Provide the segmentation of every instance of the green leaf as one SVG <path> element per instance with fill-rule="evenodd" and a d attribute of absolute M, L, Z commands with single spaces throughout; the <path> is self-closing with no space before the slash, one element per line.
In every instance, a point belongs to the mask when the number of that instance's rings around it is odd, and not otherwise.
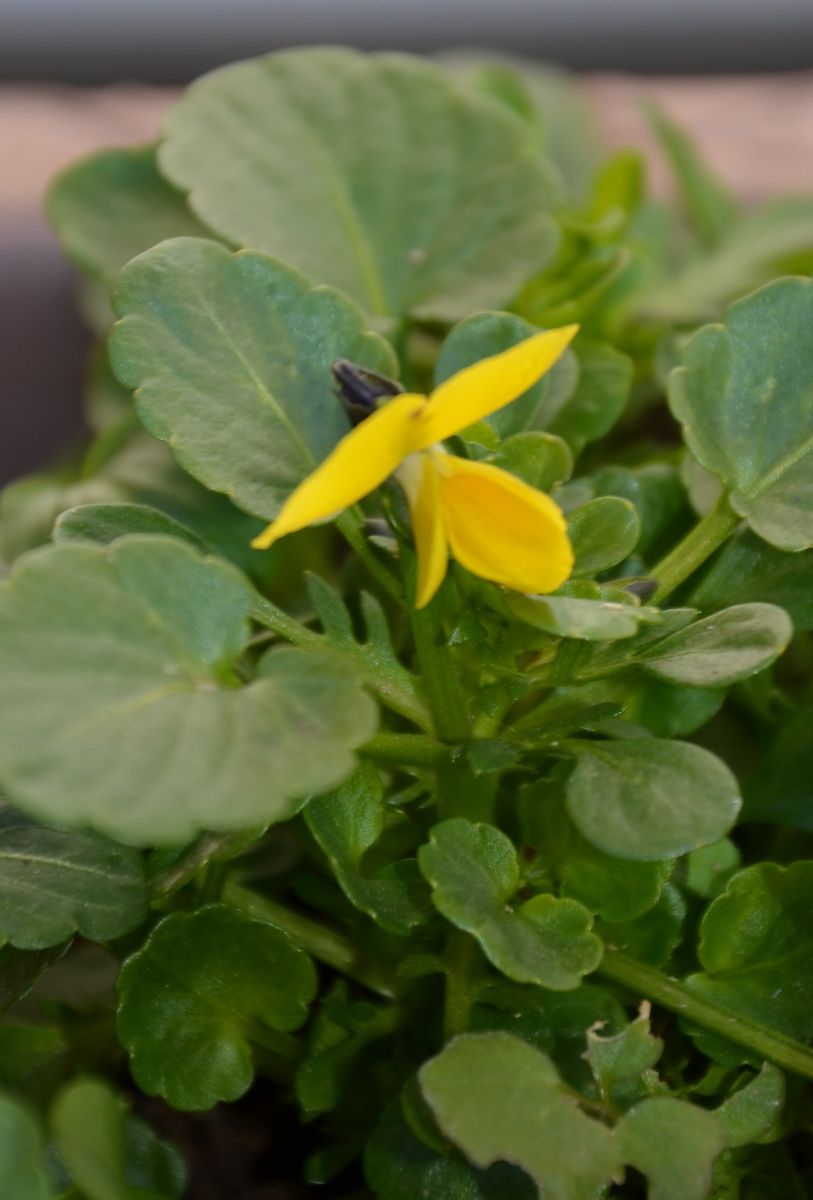
<path fill-rule="evenodd" d="M 379 925 L 393 933 L 407 936 L 414 927 L 426 921 L 430 908 L 425 885 L 414 859 L 404 859 L 369 871 L 365 869 L 364 856 L 378 842 L 385 830 L 386 811 L 380 774 L 369 764 L 362 764 L 346 782 L 336 790 L 310 800 L 304 812 L 308 827 L 328 858 L 339 885 L 354 905 L 371 916 Z"/>
<path fill-rule="evenodd" d="M 511 613 L 528 624 L 554 636 L 600 642 L 631 638 L 639 631 L 641 622 L 650 621 L 658 617 L 657 610 L 611 601 L 563 595 L 549 596 L 527 596 L 516 593 L 508 593 L 504 600 Z"/>
<path fill-rule="evenodd" d="M 490 462 L 515 475 L 539 490 L 548 492 L 569 478 L 573 464 L 572 454 L 566 442 L 554 435 L 534 430 L 529 430 L 509 436 L 489 458 Z"/>
<path fill-rule="evenodd" d="M 603 1101 L 614 1107 L 627 1108 L 659 1086 L 654 1069 L 664 1049 L 664 1041 L 650 1033 L 649 1006 L 645 1005 L 637 1019 L 615 1035 L 604 1036 L 598 1029 L 587 1029 L 587 1048 L 585 1056 Z"/>
<path fill-rule="evenodd" d="M 574 575 L 595 576 L 624 561 L 635 549 L 640 533 L 640 522 L 635 508 L 629 500 L 604 495 L 571 511 L 568 517 L 568 530 L 575 556 Z"/>
<path fill-rule="evenodd" d="M 775 549 L 745 528 L 728 540 L 691 595 L 689 603 L 703 611 L 717 611 L 728 606 L 760 601 L 776 604 L 787 611 L 798 632 L 813 630 L 813 550 L 790 553 Z"/>
<path fill-rule="evenodd" d="M 683 424 L 686 441 L 700 463 L 728 484 L 732 506 L 762 538 L 780 549 L 797 551 L 813 547 L 813 345 L 809 336 L 813 317 L 813 281 L 789 277 L 766 286 L 730 307 L 723 324 L 704 327 L 686 344 L 681 365 L 670 376 L 669 399 L 674 416 Z"/>
<path fill-rule="evenodd" d="M 771 664 L 786 648 L 793 634 L 792 624 L 784 610 L 770 604 L 755 603 L 731 607 L 686 626 L 644 652 L 639 659 L 645 670 L 659 677 L 676 683 L 698 687 L 721 687 L 748 678 Z"/>
<path fill-rule="evenodd" d="M 182 193 L 173 188 L 157 171 L 154 146 L 140 148 L 103 150 L 70 166 L 57 177 L 48 194 L 47 213 L 69 258 L 89 274 L 99 279 L 110 280 L 129 259 L 165 239 L 182 236 L 208 236 L 208 231 L 187 207 Z"/>
<path fill-rule="evenodd" d="M 199 550 L 209 550 L 194 533 L 177 521 L 158 510 L 144 504 L 85 504 L 68 509 L 58 517 L 53 530 L 53 539 L 56 543 L 71 541 L 88 541 L 106 545 L 127 534 L 160 534 L 186 541 Z"/>
<path fill-rule="evenodd" d="M 92 940 L 103 941 L 120 936 L 139 924 L 147 914 L 147 900 L 141 856 L 135 851 L 88 833 L 51 829 L 38 825 L 5 805 L 0 805 L 0 938 L 22 949 L 42 949 L 65 941 L 77 932 Z"/>
<path fill-rule="evenodd" d="M 640 533 L 635 549 L 637 554 L 647 562 L 667 552 L 682 536 L 690 513 L 683 484 L 676 469 L 668 463 L 652 462 L 634 469 L 613 465 L 602 468 L 592 477 L 597 496 L 613 496 L 629 500 L 635 507 L 640 521 Z"/>
<path fill-rule="evenodd" d="M 191 913 L 174 913 L 160 921 L 143 947 L 126 961 L 119 975 L 118 1035 L 129 1054 L 131 1070 L 140 1087 L 150 1095 L 160 1095 L 174 1107 L 187 1110 L 208 1109 L 218 1102 L 235 1100 L 247 1090 L 254 1076 L 250 1045 L 253 1033 L 261 1043 L 267 1030 L 286 1032 L 297 1029 L 305 1020 L 317 986 L 312 960 L 281 930 L 265 922 L 244 916 L 223 905 L 210 905 Z"/>
<path fill-rule="evenodd" d="M 603 952 L 601 942 L 590 931 L 592 920 L 587 910 L 574 900 L 537 895 L 515 909 L 510 904 L 519 884 L 519 866 L 514 848 L 507 836 L 491 825 L 475 824 L 458 817 L 433 826 L 429 843 L 421 848 L 418 857 L 421 870 L 433 887 L 432 899 L 435 906 L 452 924 L 476 936 L 485 954 L 501 972 L 516 981 L 534 983 L 553 990 L 567 990 L 578 986 L 582 976 L 596 968 Z"/>
<path fill-rule="evenodd" d="M 615 1136 L 625 1160 L 649 1178 L 648 1200 L 707 1200 L 710 1191 L 712 1166 L 725 1144 L 722 1129 L 714 1114 L 680 1100 L 665 1096 L 644 1099 L 624 1116 L 615 1130 Z"/>
<path fill-rule="evenodd" d="M 563 397 L 557 411 L 549 416 L 545 427 L 568 442 L 575 454 L 579 454 L 586 444 L 605 436 L 615 424 L 625 409 L 632 381 L 633 365 L 629 357 L 608 344 L 580 339 L 573 351 L 578 362 L 578 377 L 574 389 Z"/>
<path fill-rule="evenodd" d="M 416 1136 L 405 1121 L 399 1105 L 394 1103 L 386 1109 L 367 1146 L 364 1158 L 365 1177 L 379 1200 L 471 1200 L 537 1200 L 537 1190 L 531 1180 L 522 1172 L 506 1163 L 496 1163 L 486 1171 L 478 1171 L 457 1157 L 445 1157 Z"/>
<path fill-rule="evenodd" d="M 138 392 L 136 402 L 141 419 L 153 436 L 170 443 L 181 466 L 209 488 L 226 493 L 243 509 L 269 519 L 277 514 L 285 498 L 348 431 L 348 421 L 332 389 L 331 363 L 342 357 L 391 375 L 396 371 L 392 353 L 381 338 L 364 330 L 360 313 L 347 299 L 326 288 L 312 288 L 300 275 L 258 253 L 232 253 L 217 243 L 200 239 L 177 239 L 158 246 L 133 260 L 120 275 L 113 298 L 119 319 L 110 340 L 111 361 L 121 381 Z"/>
<path fill-rule="evenodd" d="M 0 1094 L 0 1195 L 15 1200 L 49 1200 L 52 1194 L 43 1169 L 45 1148 L 40 1130 L 28 1110 L 9 1095 Z"/>
<path fill-rule="evenodd" d="M 481 1169 L 504 1159 L 526 1170 L 547 1200 L 581 1200 L 598 1195 L 603 1186 L 620 1174 L 621 1160 L 610 1129 L 581 1112 L 571 1091 L 562 1084 L 551 1060 L 524 1042 L 501 1032 L 456 1037 L 439 1055 L 420 1068 L 419 1077 L 422 1091 L 442 1131 Z"/>
<path fill-rule="evenodd" d="M 183 844 L 199 831 L 243 829 L 290 817 L 310 794 L 338 784 L 353 768 L 352 748 L 368 740 L 375 728 L 375 705 L 361 691 L 353 668 L 331 653 L 273 648 L 259 662 L 257 679 L 239 688 L 233 663 L 246 644 L 252 593 L 244 578 L 229 564 L 202 557 L 182 542 L 160 537 L 130 536 L 107 547 L 76 543 L 44 549 L 22 559 L 0 591 L 0 673 L 5 680 L 0 727 L 0 775 L 13 802 L 41 818 L 68 825 L 88 824 L 123 841 L 144 844 Z"/>
<path fill-rule="evenodd" d="M 24 1024 L 14 1021 L 5 1021 L 0 1026 L 0 1087 L 38 1095 L 41 1088 L 50 1089 L 54 1075 L 62 1068 L 60 1060 L 68 1048 L 64 1032 L 55 1026 L 36 1024 Z"/>
<path fill-rule="evenodd" d="M 392 317 L 407 313 L 450 319 L 509 301 L 525 278 L 546 264 L 555 249 L 556 229 L 548 211 L 559 199 L 555 172 L 535 156 L 527 125 L 498 104 L 458 93 L 434 66 L 399 55 L 364 55 L 349 49 L 317 48 L 282 52 L 215 71 L 196 82 L 167 116 L 159 158 L 162 172 L 188 193 L 191 208 L 227 240 L 277 255 L 314 281 L 338 287 L 369 312 Z M 274 137 L 268 137 L 268 113 L 274 113 Z"/>
<path fill-rule="evenodd" d="M 69 1084 L 58 1095 L 51 1110 L 50 1121 L 55 1147 L 72 1180 L 86 1200 L 133 1200 L 148 1195 L 156 1200 L 179 1200 L 185 1187 L 186 1176 L 183 1164 L 173 1147 L 156 1139 L 149 1127 L 129 1116 L 127 1103 L 106 1083 L 98 1079 L 83 1078 Z"/>
<path fill-rule="evenodd" d="M 722 1126 L 728 1146 L 736 1148 L 767 1139 L 777 1124 L 785 1102 L 786 1092 L 785 1080 L 781 1071 L 770 1063 L 765 1062 L 761 1068 L 745 1085 L 732 1093 L 716 1111 L 716 1115 Z"/>
<path fill-rule="evenodd" d="M 685 861 L 685 885 L 688 890 L 706 899 L 711 899 L 724 889 L 728 878 L 740 865 L 740 851 L 732 841 L 727 838 L 689 853 Z"/>
<path fill-rule="evenodd" d="M 743 817 L 744 821 L 760 821 L 788 825 L 813 833 L 813 740 L 810 736 L 813 706 L 806 704 L 789 720 L 780 727 L 776 738 L 761 760 L 758 767 L 745 783 Z"/>
<path fill-rule="evenodd" d="M 607 853 L 624 859 L 651 860 L 677 857 L 693 849 L 719 840 L 732 827 L 741 805 L 736 779 L 721 760 L 697 745 L 663 739 L 643 738 L 630 741 L 569 742 L 569 749 L 579 757 L 567 785 L 567 809 L 576 826 L 591 843 Z"/>
<path fill-rule="evenodd" d="M 656 967 L 665 967 L 682 940 L 684 925 L 688 911 L 686 902 L 680 890 L 671 883 L 666 881 L 655 905 L 639 916 L 622 923 L 599 920 L 597 926 L 605 943 L 629 957 Z"/>
<path fill-rule="evenodd" d="M 694 990 L 737 1014 L 805 1041 L 813 1036 L 813 938 L 809 918 L 813 895 L 813 862 L 797 861 L 786 868 L 764 862 L 740 871 L 730 879 L 725 892 L 711 903 L 701 924 L 698 954 L 703 971 L 689 977 L 687 984 Z"/>

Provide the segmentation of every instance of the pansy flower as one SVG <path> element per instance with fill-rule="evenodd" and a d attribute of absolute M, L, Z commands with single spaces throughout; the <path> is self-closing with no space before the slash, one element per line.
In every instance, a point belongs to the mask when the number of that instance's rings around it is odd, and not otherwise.
<path fill-rule="evenodd" d="M 572 325 L 535 334 L 510 349 L 465 368 L 434 389 L 429 396 L 402 392 L 384 403 L 343 438 L 323 462 L 293 491 L 272 523 L 251 544 L 263 550 L 283 536 L 332 517 L 363 498 L 393 474 L 408 498 L 418 563 L 415 605 L 422 608 L 431 600 L 445 577 L 450 553 L 459 564 L 480 577 L 524 593 L 545 593 L 556 589 L 571 575 L 573 557 L 563 513 L 550 497 L 493 464 L 461 458 L 448 452 L 444 441 L 517 399 L 555 364 L 578 330 Z"/>

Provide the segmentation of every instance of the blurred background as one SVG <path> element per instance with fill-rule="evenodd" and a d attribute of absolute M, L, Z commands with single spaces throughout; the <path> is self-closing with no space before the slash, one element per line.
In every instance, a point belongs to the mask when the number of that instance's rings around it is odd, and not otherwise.
<path fill-rule="evenodd" d="M 808 76 L 813 42 L 812 0 L 596 0 L 408 0 L 228 0 L 0 0 L 0 144 L 5 168 L 0 179 L 0 361 L 3 389 L 0 405 L 0 483 L 44 465 L 81 433 L 80 398 L 88 340 L 77 310 L 74 277 L 42 215 L 43 195 L 50 177 L 69 161 L 104 146 L 133 144 L 153 138 L 177 87 L 218 64 L 290 45 L 327 42 L 428 52 L 464 45 L 517 53 L 579 72 L 600 135 L 609 146 L 638 145 L 652 152 L 654 192 L 665 186 L 641 108 L 642 97 L 652 96 L 685 126 L 732 189 L 751 203 L 782 192 L 811 190 L 813 174 L 813 84 Z"/>

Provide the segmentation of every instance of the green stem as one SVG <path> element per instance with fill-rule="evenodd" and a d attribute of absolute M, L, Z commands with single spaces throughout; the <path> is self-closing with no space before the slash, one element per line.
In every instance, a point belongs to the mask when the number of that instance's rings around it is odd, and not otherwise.
<path fill-rule="evenodd" d="M 633 960 L 613 949 L 607 949 L 598 972 L 683 1018 L 696 1023 L 705 1029 L 751 1050 L 761 1057 L 784 1069 L 813 1080 L 813 1050 L 785 1035 L 771 1030 L 740 1016 L 693 992 L 678 981 L 649 966 Z"/>
<path fill-rule="evenodd" d="M 244 835 L 208 833 L 204 833 L 173 865 L 154 879 L 151 886 L 152 896 L 157 900 L 177 890 L 191 880 L 200 868 L 204 866 L 210 859 L 236 841 L 244 842 Z"/>
<path fill-rule="evenodd" d="M 671 552 L 664 557 L 650 572 L 658 585 L 651 602 L 658 605 L 702 565 L 722 544 L 736 528 L 741 519 L 732 509 L 725 492 L 714 508 L 708 512 Z"/>
<path fill-rule="evenodd" d="M 445 977 L 444 1036 L 446 1041 L 457 1035 L 466 1032 L 468 1028 L 470 1011 L 475 997 L 474 970 L 478 960 L 478 947 L 474 938 L 460 930 L 453 930 L 450 934 L 445 959 Z"/>
<path fill-rule="evenodd" d="M 396 577 L 377 557 L 368 544 L 360 525 L 359 519 L 352 510 L 346 510 L 335 522 L 337 528 L 347 542 L 367 568 L 370 573 L 389 594 L 392 598 L 401 603 L 403 602 L 403 591 Z"/>
<path fill-rule="evenodd" d="M 465 699 L 456 665 L 450 653 L 440 614 L 441 594 L 436 595 L 424 608 L 415 609 L 416 560 L 412 549 L 402 544 L 401 555 L 406 594 L 409 600 L 409 614 L 415 644 L 416 656 L 424 690 L 432 716 L 435 732 L 441 740 L 456 743 L 468 741 L 472 732 L 466 709 Z"/>
<path fill-rule="evenodd" d="M 256 594 L 253 601 L 251 616 L 257 622 L 292 644 L 306 648 L 322 648 L 326 644 L 323 636 L 306 627 L 263 596 Z"/>
<path fill-rule="evenodd" d="M 372 991 L 386 998 L 392 998 L 395 993 L 392 983 L 372 965 L 364 962 L 354 944 L 338 932 L 318 921 L 297 912 L 230 879 L 223 889 L 223 900 L 250 915 L 269 922 L 287 933 L 298 946 L 320 961 L 362 984 Z"/>
<path fill-rule="evenodd" d="M 450 753 L 449 747 L 433 738 L 420 734 L 383 732 L 376 735 L 360 749 L 360 753 L 365 757 L 411 766 L 435 766 L 447 761 Z"/>

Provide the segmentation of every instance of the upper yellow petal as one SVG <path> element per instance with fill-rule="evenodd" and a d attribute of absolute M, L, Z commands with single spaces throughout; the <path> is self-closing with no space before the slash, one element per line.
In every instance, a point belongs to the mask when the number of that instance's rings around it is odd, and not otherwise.
<path fill-rule="evenodd" d="M 578 332 L 578 324 L 538 333 L 509 349 L 465 368 L 437 387 L 429 398 L 425 415 L 427 440 L 423 446 L 442 441 L 503 407 L 520 396 L 539 380 L 556 362 Z"/>
<path fill-rule="evenodd" d="M 428 604 L 437 591 L 446 574 L 448 559 L 448 547 L 442 519 L 440 500 L 440 478 L 432 456 L 426 452 L 410 456 L 396 474 L 408 497 L 417 558 L 417 577 L 415 607 L 421 608 Z"/>
<path fill-rule="evenodd" d="M 265 549 L 280 537 L 337 514 L 376 488 L 421 441 L 427 403 L 425 397 L 407 393 L 399 395 L 386 403 L 343 438 L 329 455 L 290 495 L 276 518 L 251 544 L 254 548 Z"/>
<path fill-rule="evenodd" d="M 436 458 L 440 475 L 440 501 L 445 529 L 453 556 L 462 566 L 479 576 L 521 592 L 536 593 L 554 591 L 569 577 L 573 566 L 573 554 L 563 513 L 551 498 L 494 465 L 444 455 Z"/>

